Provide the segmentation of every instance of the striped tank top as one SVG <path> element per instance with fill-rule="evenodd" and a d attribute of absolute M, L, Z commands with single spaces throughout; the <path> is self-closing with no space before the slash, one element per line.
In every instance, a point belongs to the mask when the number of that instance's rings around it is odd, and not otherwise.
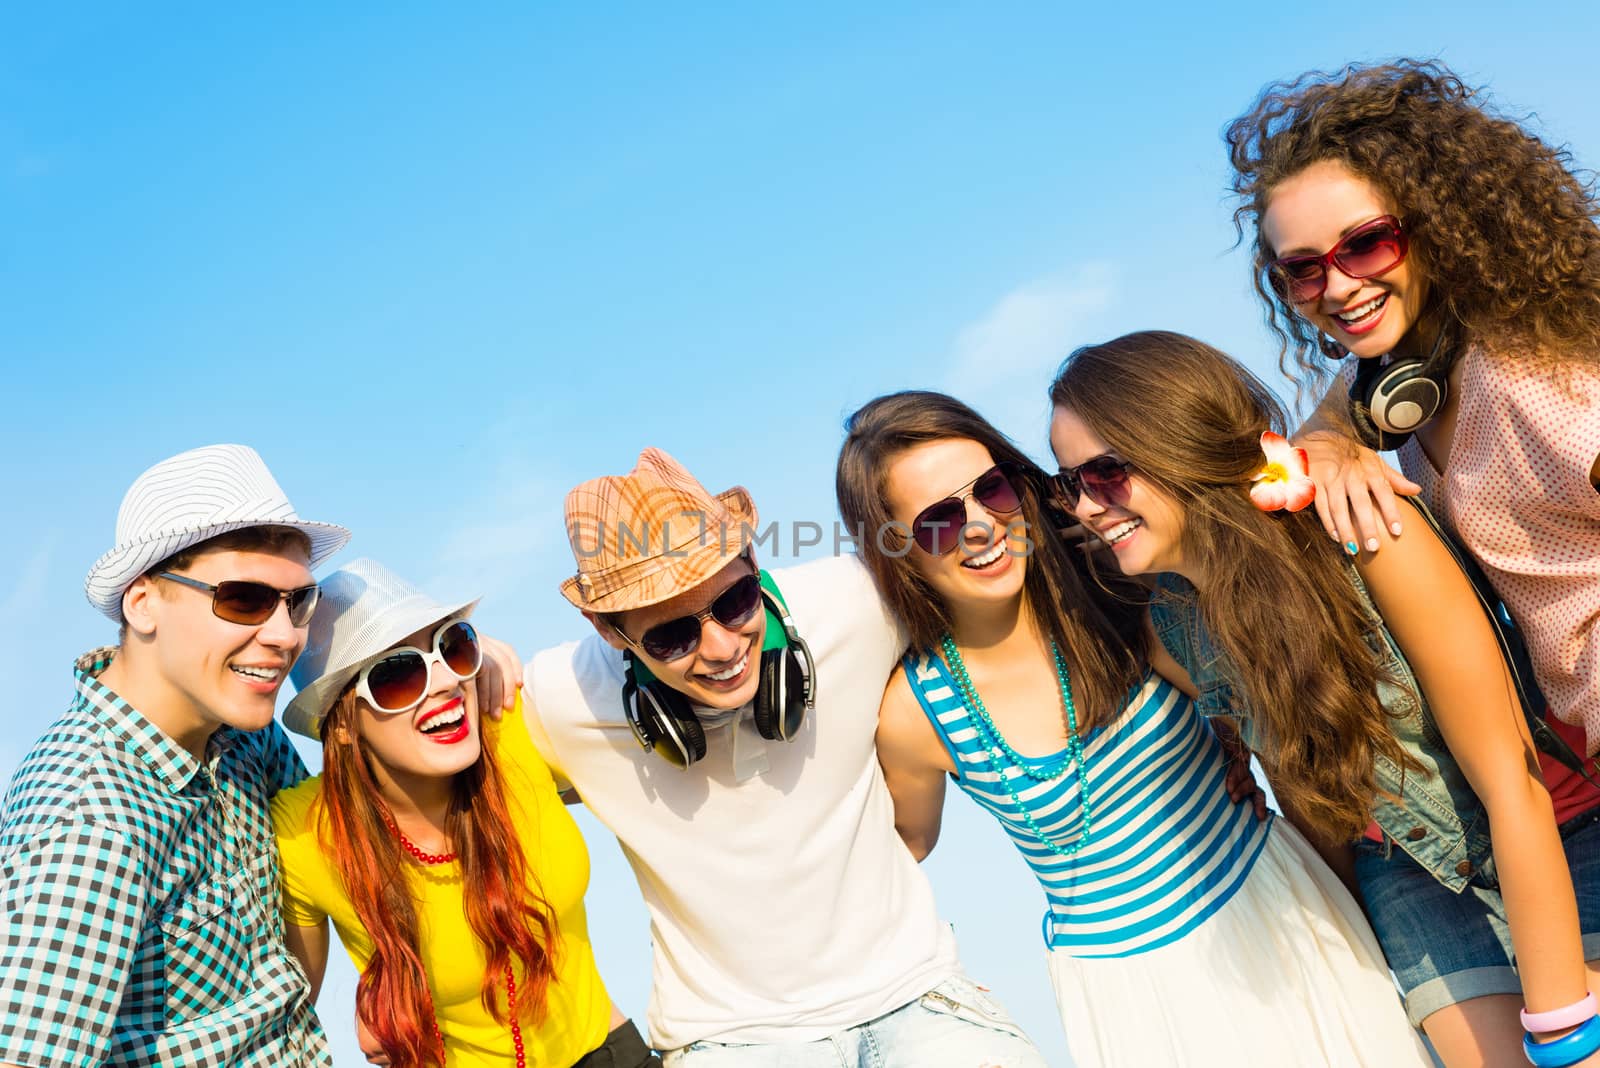
<path fill-rule="evenodd" d="M 1000 821 L 1040 882 L 1048 903 L 1042 931 L 1049 947 L 1080 957 L 1123 957 L 1145 952 L 1181 939 L 1224 906 L 1247 877 L 1270 832 L 1270 820 L 1257 821 L 1249 804 L 1233 804 L 1224 788 L 1227 755 L 1207 722 L 1195 712 L 1189 699 L 1160 676 L 1150 672 L 1115 719 L 1083 736 L 1083 748 L 1092 813 L 1092 837 L 1076 855 L 1066 858 L 1046 847 L 1012 800 L 1013 789 L 1040 830 L 1064 848 L 1077 840 L 1082 820 L 1076 770 L 1049 781 L 1034 781 L 1004 753 L 991 751 L 981 741 L 964 700 L 940 654 L 912 652 L 905 658 L 904 671 L 918 700 L 953 759 L 959 786 Z M 1062 758 L 1058 754 L 1026 761 L 1042 765 Z"/>

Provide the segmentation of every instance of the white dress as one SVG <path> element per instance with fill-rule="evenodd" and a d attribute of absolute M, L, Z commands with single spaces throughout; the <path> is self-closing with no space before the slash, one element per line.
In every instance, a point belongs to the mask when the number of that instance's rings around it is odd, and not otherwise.
<path fill-rule="evenodd" d="M 1237 1068 L 1248 1067 L 1426 1068 L 1434 1063 L 1407 1018 L 1378 944 L 1353 897 L 1299 833 L 1282 819 L 1257 820 L 1249 804 L 1233 804 L 1225 792 L 1226 752 L 1187 698 L 1159 676 L 1149 675 L 1116 719 L 1083 737 L 1083 758 L 1090 812 L 1088 839 L 1068 857 L 1084 828 L 1084 810 L 1075 763 L 1051 778 L 1065 755 L 1018 761 L 969 710 L 941 657 L 908 656 L 907 679 L 956 762 L 960 787 L 998 818 L 1039 879 L 1049 906 L 1044 923 L 1051 975 L 1070 1050 L 1079 1068 Z"/>

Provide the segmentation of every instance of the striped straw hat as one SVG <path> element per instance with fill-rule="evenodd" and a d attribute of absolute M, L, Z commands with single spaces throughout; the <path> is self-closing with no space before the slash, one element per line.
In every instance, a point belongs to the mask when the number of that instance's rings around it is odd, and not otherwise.
<path fill-rule="evenodd" d="M 665 601 L 702 583 L 742 553 L 755 532 L 758 514 L 746 489 L 736 486 L 714 496 L 669 454 L 650 447 L 640 454 L 635 469 L 626 476 L 604 476 L 581 484 L 568 493 L 565 503 L 566 529 L 579 571 L 560 585 L 562 596 L 581 610 L 604 613 L 621 612 Z"/>
<path fill-rule="evenodd" d="M 246 446 L 227 444 L 200 447 L 159 462 L 138 477 L 124 496 L 116 523 L 116 546 L 97 560 L 85 578 L 85 594 L 90 603 L 114 622 L 122 623 L 122 595 L 131 583 L 165 558 L 217 535 L 255 526 L 282 526 L 300 530 L 311 540 L 310 565 L 313 569 L 347 542 L 351 534 L 345 527 L 301 520 L 257 453 Z"/>

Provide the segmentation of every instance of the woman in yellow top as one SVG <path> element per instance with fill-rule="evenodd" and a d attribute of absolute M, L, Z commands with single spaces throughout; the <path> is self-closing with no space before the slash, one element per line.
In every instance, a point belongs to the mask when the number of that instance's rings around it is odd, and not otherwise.
<path fill-rule="evenodd" d="M 292 674 L 299 691 L 285 712 L 286 726 L 324 743 L 324 773 L 278 795 L 271 806 L 281 855 L 286 940 L 318 988 L 328 953 L 328 917 L 361 974 L 356 996 L 357 1020 L 369 1061 L 398 1068 L 501 1066 L 640 1068 L 659 1065 L 634 1027 L 612 1005 L 594 963 L 583 902 L 590 871 L 584 842 L 527 734 L 520 708 L 498 723 L 480 719 L 475 686 L 467 685 L 482 663 L 482 647 L 467 617 L 476 603 L 441 606 L 375 562 L 360 560 L 326 578 L 305 651 Z"/>

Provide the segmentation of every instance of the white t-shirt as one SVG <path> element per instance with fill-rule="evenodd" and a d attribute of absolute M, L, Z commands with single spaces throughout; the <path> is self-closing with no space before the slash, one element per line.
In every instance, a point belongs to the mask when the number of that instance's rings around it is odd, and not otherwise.
<path fill-rule="evenodd" d="M 930 884 L 894 830 L 892 802 L 873 749 L 878 705 L 905 642 L 864 567 L 853 556 L 811 562 L 773 575 L 817 666 L 816 705 L 793 742 L 767 741 L 757 734 L 747 712 L 707 731 L 707 756 L 684 771 L 641 749 L 628 726 L 621 699 L 623 656 L 596 636 L 538 653 L 528 666 L 525 687 L 544 729 L 543 754 L 558 776 L 575 786 L 592 813 L 615 833 L 637 877 L 651 920 L 655 956 L 649 1030 L 657 1048 L 672 1050 L 700 1040 L 740 1043 L 811 1041 L 887 1013 L 922 995 L 959 969 L 953 936 L 937 916 Z M 742 766 L 750 763 L 751 749 L 764 751 L 766 770 L 735 776 L 734 730 Z"/>

